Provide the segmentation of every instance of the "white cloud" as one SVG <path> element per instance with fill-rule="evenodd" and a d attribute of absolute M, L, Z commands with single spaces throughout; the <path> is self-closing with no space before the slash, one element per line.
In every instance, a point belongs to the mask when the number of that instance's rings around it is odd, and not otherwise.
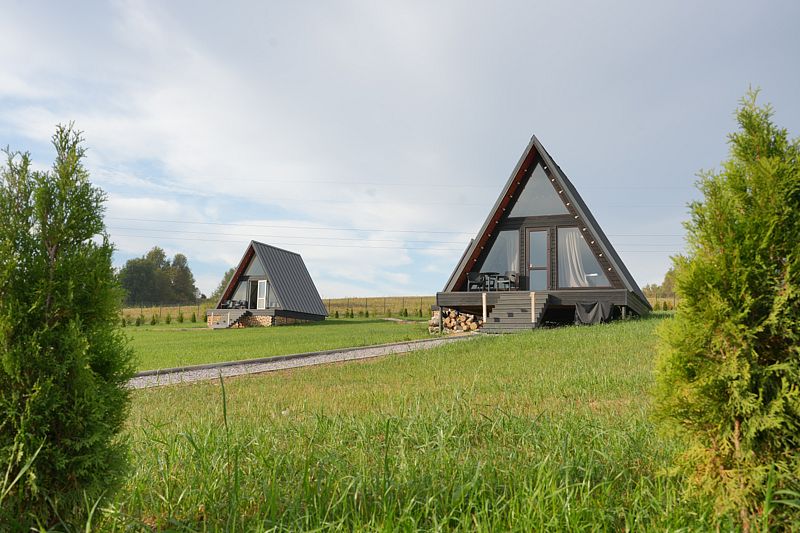
<path fill-rule="evenodd" d="M 7 52 L 0 78 L 0 135 L 45 147 L 55 124 L 73 121 L 86 133 L 92 177 L 109 193 L 109 225 L 123 257 L 142 254 L 154 244 L 187 254 L 206 292 L 238 257 L 249 238 L 279 243 L 301 253 L 327 295 L 431 292 L 439 288 L 482 221 L 531 133 L 536 132 L 577 184 L 602 184 L 585 197 L 609 234 L 634 222 L 642 233 L 658 233 L 685 217 L 685 209 L 668 207 L 635 211 L 610 206 L 620 198 L 613 185 L 690 183 L 695 170 L 718 163 L 736 99 L 755 75 L 791 125 L 800 122 L 797 73 L 762 62 L 776 50 L 797 50 L 797 32 L 775 30 L 752 43 L 740 41 L 741 28 L 761 27 L 755 21 L 795 20 L 783 7 L 780 18 L 754 7 L 726 11 L 720 23 L 718 9 L 695 7 L 688 18 L 679 9 L 641 9 L 639 5 L 582 6 L 579 17 L 568 7 L 517 5 L 505 9 L 430 3 L 242 4 L 227 5 L 120 1 L 105 5 L 11 4 L 0 19 L 0 48 Z M 640 284 L 661 276 L 668 266 L 667 254 L 621 253 Z M 692 192 L 644 191 L 638 195 L 681 206 Z M 322 227 L 356 227 L 370 231 L 320 231 Z M 414 233 L 433 230 L 467 232 L 463 234 Z M 147 219 L 194 223 L 147 223 Z"/>

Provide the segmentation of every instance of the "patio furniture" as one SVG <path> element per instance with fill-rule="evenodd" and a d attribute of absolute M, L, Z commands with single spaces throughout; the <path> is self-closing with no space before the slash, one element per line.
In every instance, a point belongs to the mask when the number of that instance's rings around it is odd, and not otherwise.
<path fill-rule="evenodd" d="M 509 291 L 517 288 L 517 273 L 512 271 L 506 271 L 506 274 L 503 276 L 497 276 L 497 290 L 505 291 Z"/>
<path fill-rule="evenodd" d="M 490 291 L 494 291 L 498 290 L 498 282 L 499 272 L 484 272 L 484 286 L 485 290 Z"/>
<path fill-rule="evenodd" d="M 483 274 L 476 272 L 467 272 L 467 291 L 471 291 L 475 290 L 482 291 L 484 284 L 484 278 Z"/>

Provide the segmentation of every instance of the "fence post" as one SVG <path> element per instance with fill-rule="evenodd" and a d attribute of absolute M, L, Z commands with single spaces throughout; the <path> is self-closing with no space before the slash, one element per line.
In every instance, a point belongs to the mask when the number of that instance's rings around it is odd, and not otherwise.
<path fill-rule="evenodd" d="M 386 299 L 384 296 L 383 301 L 383 316 L 386 316 Z"/>

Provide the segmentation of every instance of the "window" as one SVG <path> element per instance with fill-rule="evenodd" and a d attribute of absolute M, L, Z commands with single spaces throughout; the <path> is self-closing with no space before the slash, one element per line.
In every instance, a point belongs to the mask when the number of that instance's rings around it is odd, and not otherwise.
<path fill-rule="evenodd" d="M 518 190 L 516 201 L 508 217 L 526 217 L 547 215 L 570 214 L 564 203 L 540 164 L 537 164 L 520 193 Z"/>
<path fill-rule="evenodd" d="M 597 258 L 592 251 L 579 228 L 573 227 L 571 228 L 558 228 L 558 273 L 559 287 L 563 288 L 584 287 L 608 287 L 610 284 Z"/>
<path fill-rule="evenodd" d="M 254 255 L 244 274 L 247 276 L 262 276 L 266 275 L 265 269 L 256 255 Z"/>
<path fill-rule="evenodd" d="M 517 272 L 519 263 L 519 232 L 516 230 L 503 230 L 498 233 L 481 267 L 480 272 L 493 272 L 501 274 L 508 272 Z"/>
<path fill-rule="evenodd" d="M 232 300 L 237 300 L 241 301 L 243 300 L 247 300 L 247 287 L 246 282 L 239 282 L 237 287 L 235 291 L 231 297 Z"/>

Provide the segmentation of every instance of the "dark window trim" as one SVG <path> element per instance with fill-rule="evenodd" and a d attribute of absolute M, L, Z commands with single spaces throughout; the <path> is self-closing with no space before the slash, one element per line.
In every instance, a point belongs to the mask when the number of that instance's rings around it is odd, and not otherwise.
<path fill-rule="evenodd" d="M 528 290 L 531 291 L 530 270 L 544 270 L 546 274 L 546 283 L 548 287 L 542 290 L 551 290 L 549 286 L 552 271 L 552 262 L 550 241 L 551 233 L 549 226 L 523 226 L 523 231 L 520 232 L 525 236 L 523 238 L 525 255 L 520 258 L 523 259 L 522 266 L 525 268 L 520 272 L 524 272 L 527 283 Z M 546 236 L 546 240 L 545 244 L 546 252 L 545 267 L 530 267 L 530 232 L 544 232 Z"/>

